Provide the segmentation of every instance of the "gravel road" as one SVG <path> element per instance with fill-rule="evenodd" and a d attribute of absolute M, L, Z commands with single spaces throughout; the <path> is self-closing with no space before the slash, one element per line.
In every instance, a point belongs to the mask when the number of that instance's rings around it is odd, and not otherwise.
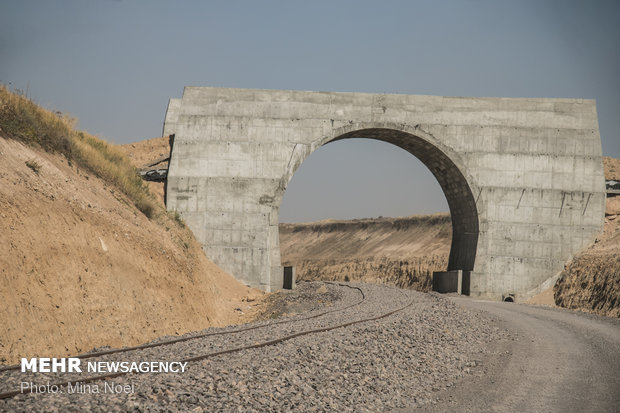
<path fill-rule="evenodd" d="M 192 334 L 229 332 L 165 346 L 99 357 L 95 360 L 130 361 L 176 361 L 206 353 L 260 343 L 318 328 L 327 328 L 384 314 L 399 308 L 405 308 L 384 318 L 293 338 L 274 345 L 243 350 L 190 363 L 184 373 L 138 373 L 106 380 L 107 385 L 128 385 L 131 391 L 118 393 L 104 392 L 104 382 L 98 382 L 100 393 L 69 393 L 62 387 L 58 393 L 28 393 L 0 401 L 1 411 L 83 411 L 301 411 L 410 411 L 419 407 L 432 411 L 460 410 L 481 411 L 602 411 L 612 402 L 618 403 L 618 362 L 619 324 L 589 316 L 504 303 L 481 303 L 474 300 L 420 293 L 381 285 L 351 284 L 347 287 L 318 283 L 301 283 L 295 291 L 281 294 L 271 314 L 289 314 L 280 318 L 263 321 L 248 326 L 206 330 Z M 0 373 L 0 392 L 19 388 L 20 382 L 55 383 L 70 377 L 62 374 L 30 374 L 14 371 Z M 238 328 L 260 327 L 235 334 Z M 580 330 L 576 330 L 573 319 L 579 320 Z"/>
<path fill-rule="evenodd" d="M 427 411 L 516 412 L 620 412 L 620 320 L 561 309 L 495 302 L 479 301 L 466 298 L 452 298 L 453 302 L 465 308 L 481 310 L 498 317 L 502 327 L 514 332 L 512 340 L 496 342 L 483 368 L 473 377 L 446 391 L 436 394 L 436 404 L 423 410 Z"/>

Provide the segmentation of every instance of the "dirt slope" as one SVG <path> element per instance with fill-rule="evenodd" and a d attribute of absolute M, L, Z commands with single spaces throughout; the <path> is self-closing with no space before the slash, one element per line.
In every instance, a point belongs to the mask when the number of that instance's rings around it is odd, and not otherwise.
<path fill-rule="evenodd" d="M 620 317 L 620 196 L 607 197 L 604 231 L 597 239 L 595 243 L 573 259 L 562 273 L 554 288 L 555 303 L 560 306 L 615 317 Z M 606 179 L 620 179 L 620 160 L 604 156 L 604 163 Z"/>
<path fill-rule="evenodd" d="M 280 224 L 281 257 L 283 265 L 292 265 L 296 267 L 298 280 L 350 280 L 385 283 L 425 291 L 430 289 L 432 272 L 446 269 L 451 237 L 451 223 L 448 213 L 400 218 L 387 218 L 340 221 L 327 220 L 315 223 L 295 224 Z"/>
<path fill-rule="evenodd" d="M 605 177 L 608 180 L 620 180 L 620 159 L 604 156 L 603 161 Z"/>
<path fill-rule="evenodd" d="M 127 156 L 136 168 L 143 168 L 148 164 L 160 159 L 170 156 L 171 147 L 169 137 L 160 137 L 118 146 Z M 156 197 L 158 201 L 162 204 L 164 203 L 164 182 L 147 182 L 149 189 Z M 163 161 L 153 168 L 168 168 L 168 161 Z"/>
<path fill-rule="evenodd" d="M 244 296 L 261 294 L 240 284 L 206 258 L 190 231 L 164 213 L 150 221 L 119 191 L 71 164 L 62 155 L 55 155 L 0 137 L 0 315 L 0 363 L 11 363 L 28 356 L 60 356 L 88 351 L 96 346 L 126 346 L 145 342 L 159 336 L 179 334 L 215 325 L 222 325 L 239 320 L 235 310 Z M 38 174 L 28 165 L 38 165 Z"/>
<path fill-rule="evenodd" d="M 407 258 L 425 255 L 448 255 L 451 236 L 451 223 L 449 214 L 435 214 L 397 218 L 358 219 L 341 221 L 327 220 L 314 223 L 280 224 L 280 243 L 283 255 L 289 260 L 322 258 L 327 260 L 344 256 L 358 258 L 377 257 Z"/>

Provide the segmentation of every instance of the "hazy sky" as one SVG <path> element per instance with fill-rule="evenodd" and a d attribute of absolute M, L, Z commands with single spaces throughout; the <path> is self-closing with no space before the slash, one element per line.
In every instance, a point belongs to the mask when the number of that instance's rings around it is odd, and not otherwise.
<path fill-rule="evenodd" d="M 79 119 L 79 127 L 118 144 L 160 136 L 168 99 L 181 97 L 184 85 L 226 87 L 475 96 L 596 98 L 604 154 L 620 158 L 620 1 L 481 0 L 375 1 L 206 1 L 2 0 L 0 7 L 0 82 L 25 91 L 37 102 L 49 108 L 70 113 Z M 417 160 L 400 149 L 375 141 L 353 140 L 326 145 L 308 159 L 293 178 L 283 204 L 281 221 L 372 216 L 391 216 L 448 209 L 438 184 Z"/>

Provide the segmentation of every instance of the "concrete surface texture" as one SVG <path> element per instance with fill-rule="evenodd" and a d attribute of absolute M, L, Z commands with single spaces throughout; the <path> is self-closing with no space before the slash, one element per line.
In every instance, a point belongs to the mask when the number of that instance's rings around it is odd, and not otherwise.
<path fill-rule="evenodd" d="M 283 280 L 278 237 L 279 207 L 288 183 L 299 165 L 317 148 L 335 140 L 360 137 L 377 139 L 397 145 L 420 159 L 432 172 L 445 193 L 451 212 L 453 235 L 448 270 L 470 271 L 470 294 L 498 300 L 512 293 L 519 302 L 550 286 L 571 256 L 592 242 L 603 226 L 605 194 L 601 146 L 595 102 L 591 100 L 438 97 L 431 96 L 186 87 L 182 98 L 169 100 L 163 135 L 175 134 L 167 182 L 167 209 L 179 211 L 212 260 L 246 284 L 269 291 L 282 288 Z"/>

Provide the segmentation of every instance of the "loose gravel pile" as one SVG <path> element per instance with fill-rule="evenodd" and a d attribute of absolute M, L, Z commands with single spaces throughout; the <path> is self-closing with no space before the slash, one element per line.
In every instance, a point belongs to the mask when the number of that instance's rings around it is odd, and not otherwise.
<path fill-rule="evenodd" d="M 281 308 L 277 313 L 296 313 L 285 309 L 293 305 L 307 310 L 291 316 L 223 329 L 211 329 L 193 334 L 218 333 L 210 336 L 150 349 L 103 356 L 91 360 L 132 361 L 176 361 L 213 352 L 256 344 L 304 332 L 377 317 L 400 308 L 404 309 L 386 317 L 318 333 L 302 335 L 273 345 L 240 351 L 189 363 L 185 373 L 155 373 L 131 374 L 106 380 L 107 385 L 129 385 L 130 393 L 104 393 L 104 382 L 91 382 L 90 391 L 96 383 L 101 393 L 68 393 L 64 387 L 58 393 L 22 394 L 10 399 L 0 400 L 0 411 L 54 410 L 63 411 L 95 410 L 116 411 L 257 411 L 383 411 L 432 403 L 434 393 L 450 386 L 479 368 L 490 343 L 509 336 L 490 315 L 458 306 L 444 297 L 380 285 L 354 284 L 344 286 L 320 283 L 302 283 L 294 292 L 283 294 Z M 71 379 L 83 379 L 88 375 L 48 374 L 31 374 L 14 371 L 0 373 L 0 392 L 18 389 L 20 382 L 53 383 Z M 253 329 L 235 333 L 249 327 Z"/>

